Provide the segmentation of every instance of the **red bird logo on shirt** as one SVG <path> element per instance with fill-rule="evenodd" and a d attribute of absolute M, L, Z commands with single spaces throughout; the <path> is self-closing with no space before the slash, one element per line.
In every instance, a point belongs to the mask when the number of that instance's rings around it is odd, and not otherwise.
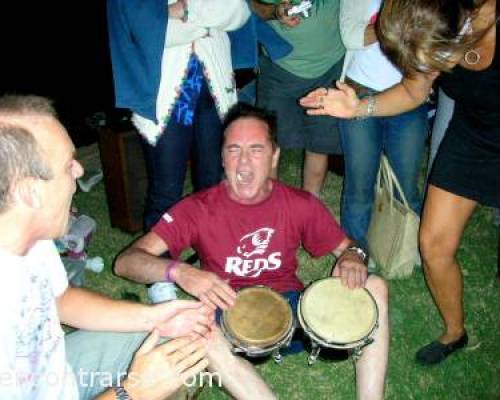
<path fill-rule="evenodd" d="M 272 236 L 274 234 L 275 230 L 271 228 L 261 228 L 254 232 L 247 234 L 240 239 L 240 244 L 237 248 L 237 253 L 247 258 L 257 254 L 260 255 L 264 254 L 268 247 Z"/>

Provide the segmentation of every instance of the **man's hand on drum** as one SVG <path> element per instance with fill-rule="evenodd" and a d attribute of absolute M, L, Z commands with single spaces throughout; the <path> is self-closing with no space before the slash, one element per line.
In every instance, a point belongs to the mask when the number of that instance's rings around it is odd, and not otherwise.
<path fill-rule="evenodd" d="M 367 268 L 362 259 L 358 254 L 350 251 L 345 251 L 339 256 L 332 272 L 332 276 L 340 278 L 343 285 L 345 285 L 351 289 L 364 287 L 368 276 Z"/>
<path fill-rule="evenodd" d="M 200 270 L 187 264 L 183 264 L 176 269 L 173 276 L 176 283 L 186 291 L 200 300 L 209 307 L 214 310 L 218 307 L 225 310 L 233 306 L 236 298 L 236 293 L 229 285 L 213 273 Z"/>
<path fill-rule="evenodd" d="M 336 85 L 337 89 L 333 88 L 320 88 L 316 89 L 300 99 L 299 104 L 308 110 L 305 111 L 309 115 L 328 115 L 341 118 L 354 118 L 360 105 L 360 101 L 356 95 L 355 91 L 348 85 L 337 80 Z"/>
<path fill-rule="evenodd" d="M 193 340 L 187 337 L 174 339 L 162 344 L 158 344 L 160 336 L 158 330 L 154 329 L 135 354 L 130 367 L 127 378 L 123 381 L 123 385 L 129 394 L 130 398 L 137 399 L 159 400 L 169 398 L 188 380 L 205 370 L 208 365 L 208 361 L 206 357 L 206 344 L 200 339 Z"/>
<path fill-rule="evenodd" d="M 214 310 L 201 302 L 197 301 L 183 300 L 177 300 L 158 304 L 151 307 L 150 315 L 146 316 L 151 320 L 153 327 L 159 330 L 160 335 L 172 338 L 183 336 L 189 336 L 193 338 L 200 337 L 208 338 L 214 324 Z"/>

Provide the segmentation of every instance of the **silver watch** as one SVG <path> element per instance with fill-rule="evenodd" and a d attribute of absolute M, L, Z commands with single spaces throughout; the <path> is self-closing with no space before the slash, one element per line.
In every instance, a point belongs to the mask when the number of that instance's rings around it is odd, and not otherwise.
<path fill-rule="evenodd" d="M 113 388 L 115 393 L 116 399 L 119 400 L 133 400 L 123 386 L 114 386 Z"/>
<path fill-rule="evenodd" d="M 345 251 L 343 252 L 351 252 L 355 253 L 360 257 L 361 257 L 363 263 L 366 265 L 368 261 L 368 255 L 361 247 L 354 245 L 350 245 L 352 246 L 347 247 Z"/>

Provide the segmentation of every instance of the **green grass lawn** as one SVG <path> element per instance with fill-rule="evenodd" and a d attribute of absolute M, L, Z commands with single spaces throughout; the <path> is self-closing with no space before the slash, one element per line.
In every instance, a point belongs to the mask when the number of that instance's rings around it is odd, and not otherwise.
<path fill-rule="evenodd" d="M 466 350 L 452 356 L 441 365 L 429 368 L 418 367 L 414 361 L 415 350 L 440 334 L 441 323 L 426 286 L 421 270 L 417 270 L 413 276 L 405 280 L 390 281 L 390 307 L 391 341 L 386 395 L 386 399 L 474 399 L 485 400 L 500 399 L 500 287 L 495 281 L 498 228 L 493 225 L 491 209 L 482 207 L 477 210 L 465 232 L 465 239 L 457 257 L 464 268 L 466 323 L 470 342 Z M 355 399 L 353 364 L 351 360 L 343 361 L 320 360 L 312 366 L 307 365 L 307 353 L 303 352 L 286 358 L 280 366 L 269 360 L 257 364 L 257 369 L 281 399 Z M 90 256 L 102 256 L 105 261 L 105 269 L 101 274 L 87 273 L 87 287 L 118 299 L 131 293 L 136 294 L 143 301 L 147 301 L 144 286 L 132 283 L 116 277 L 111 272 L 113 261 L 118 252 L 133 240 L 133 236 L 110 227 L 103 183 L 89 193 L 79 192 L 75 197 L 75 204 L 81 212 L 97 219 L 98 227 L 89 248 Z M 328 275 L 334 258 L 312 259 L 302 250 L 299 255 L 301 268 L 300 276 L 305 283 Z M 295 153 L 288 153 L 283 155 L 281 176 L 285 182 L 298 186 L 300 182 L 300 157 Z M 334 214 L 338 216 L 342 178 L 329 174 L 322 197 Z M 218 388 L 204 388 L 201 399 L 213 399 L 230 398 Z"/>

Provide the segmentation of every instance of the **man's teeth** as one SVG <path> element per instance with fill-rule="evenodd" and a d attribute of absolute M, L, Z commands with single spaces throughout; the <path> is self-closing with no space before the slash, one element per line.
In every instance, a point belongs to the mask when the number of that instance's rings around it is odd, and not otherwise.
<path fill-rule="evenodd" d="M 249 181 L 252 177 L 252 173 L 251 172 L 247 172 L 241 171 L 237 173 L 236 177 L 238 182 L 240 183 L 244 183 Z"/>

